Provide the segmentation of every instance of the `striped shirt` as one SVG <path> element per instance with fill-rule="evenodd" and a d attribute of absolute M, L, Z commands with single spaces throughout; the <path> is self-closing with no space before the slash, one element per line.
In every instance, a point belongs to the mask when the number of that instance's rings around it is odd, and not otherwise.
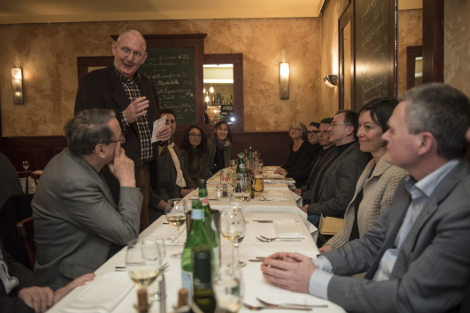
<path fill-rule="evenodd" d="M 147 112 L 146 114 L 140 117 L 136 120 L 139 132 L 140 141 L 141 147 L 141 161 L 145 161 L 147 162 L 153 160 L 155 156 L 154 150 L 151 143 L 151 129 L 148 114 Z M 142 97 L 143 95 L 139 87 L 140 75 L 141 74 L 135 73 L 133 79 L 127 78 L 123 75 L 113 66 L 121 82 L 127 96 L 131 102 L 132 102 L 139 97 Z M 129 125 L 126 120 L 123 111 L 121 119 L 124 126 L 123 134 L 126 134 L 126 129 Z"/>

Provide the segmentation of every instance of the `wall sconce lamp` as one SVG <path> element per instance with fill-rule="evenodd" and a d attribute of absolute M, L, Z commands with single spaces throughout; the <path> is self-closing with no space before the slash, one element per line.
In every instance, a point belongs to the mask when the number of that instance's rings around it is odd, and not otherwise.
<path fill-rule="evenodd" d="M 22 82 L 23 84 L 22 73 L 22 69 L 20 68 L 12 68 L 11 72 L 12 76 L 12 88 L 13 94 L 14 104 L 22 104 L 24 103 L 23 94 L 23 87 Z"/>
<path fill-rule="evenodd" d="M 280 63 L 280 99 L 283 100 L 288 100 L 289 98 L 289 64 L 287 63 Z"/>
<path fill-rule="evenodd" d="M 338 84 L 338 75 L 326 75 L 323 80 L 324 82 L 328 87 L 333 88 Z"/>

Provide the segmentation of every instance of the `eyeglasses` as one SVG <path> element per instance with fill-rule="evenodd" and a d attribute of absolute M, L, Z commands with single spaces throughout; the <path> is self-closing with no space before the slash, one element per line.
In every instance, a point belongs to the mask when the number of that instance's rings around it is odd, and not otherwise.
<path fill-rule="evenodd" d="M 289 128 L 289 131 L 295 130 L 293 131 L 301 131 L 301 129 L 299 128 Z"/>
<path fill-rule="evenodd" d="M 307 131 L 308 136 L 309 135 L 313 134 L 311 135 L 320 133 L 322 132 L 318 130 L 314 131 L 316 130 L 312 131 Z"/>
<path fill-rule="evenodd" d="M 331 127 L 335 127 L 341 125 L 347 125 L 343 123 L 344 124 L 338 124 L 340 123 L 333 122 L 332 124 L 331 122 Z"/>
<path fill-rule="evenodd" d="M 133 51 L 130 49 L 126 47 L 122 48 L 121 47 L 118 42 L 116 42 L 118 46 L 125 56 L 126 57 L 127 57 L 132 54 L 135 60 L 140 61 L 143 57 L 143 53 L 139 51 Z"/>
<path fill-rule="evenodd" d="M 118 140 L 112 141 L 110 141 L 110 143 L 114 143 L 121 142 L 121 145 L 125 143 L 125 137 L 123 133 L 122 132 L 120 138 L 123 138 Z"/>
<path fill-rule="evenodd" d="M 189 136 L 193 138 L 201 138 L 202 137 L 201 133 L 198 134 L 194 133 L 190 133 Z"/>

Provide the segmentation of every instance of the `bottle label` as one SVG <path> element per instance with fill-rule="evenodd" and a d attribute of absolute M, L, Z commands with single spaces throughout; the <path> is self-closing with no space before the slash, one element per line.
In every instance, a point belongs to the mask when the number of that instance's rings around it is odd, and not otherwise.
<path fill-rule="evenodd" d="M 208 205 L 208 198 L 206 197 L 201 197 L 200 196 L 199 201 L 201 201 L 203 207 Z"/>
<path fill-rule="evenodd" d="M 246 168 L 245 167 L 245 163 L 244 165 L 243 163 L 238 166 L 242 169 Z"/>
<path fill-rule="evenodd" d="M 193 294 L 193 273 L 182 270 L 182 288 L 186 288 L 188 291 L 188 303 L 190 303 L 192 302 Z"/>
<path fill-rule="evenodd" d="M 196 209 L 192 209 L 191 214 L 191 219 L 198 220 L 202 220 L 203 216 L 204 216 L 203 211 L 203 210 Z"/>

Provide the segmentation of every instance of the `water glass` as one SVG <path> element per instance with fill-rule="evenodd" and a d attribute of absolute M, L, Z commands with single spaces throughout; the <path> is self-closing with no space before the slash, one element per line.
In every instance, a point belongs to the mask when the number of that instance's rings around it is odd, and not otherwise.
<path fill-rule="evenodd" d="M 243 279 L 242 272 L 238 269 L 225 266 L 221 266 L 221 267 L 214 276 L 213 281 L 213 288 L 217 302 L 216 313 L 235 313 L 239 311 L 244 296 Z"/>

